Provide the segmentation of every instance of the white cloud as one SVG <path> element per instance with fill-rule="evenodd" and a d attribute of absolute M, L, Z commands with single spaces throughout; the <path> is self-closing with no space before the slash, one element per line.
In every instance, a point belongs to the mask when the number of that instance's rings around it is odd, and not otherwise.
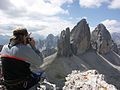
<path fill-rule="evenodd" d="M 33 32 L 33 34 L 38 34 L 46 36 L 47 35 L 51 33 L 57 35 L 55 34 L 61 33 L 59 32 L 69 26 L 72 27 L 73 25 L 70 21 L 64 20 L 59 17 L 55 16 L 56 15 L 60 13 L 61 14 L 69 14 L 69 12 L 68 10 L 64 10 L 62 7 L 63 4 L 68 3 L 68 5 L 74 2 L 72 1 L 74 0 L 1 0 L 0 3 L 0 34 L 10 35 L 12 34 L 12 30 L 17 27 L 25 27 L 27 28 L 29 32 Z"/>
<path fill-rule="evenodd" d="M 61 6 L 66 3 L 70 4 L 73 3 L 73 0 L 47 0 L 49 1 L 43 0 L 1 0 L 0 6 L 0 10 L 2 11 L 6 14 L 10 16 L 14 16 L 12 17 L 17 16 L 15 17 L 20 16 L 26 16 L 24 17 L 29 16 L 27 17 L 36 16 L 47 16 L 59 14 L 59 13 L 64 14 L 69 14 L 68 10 L 64 10 Z"/>
<path fill-rule="evenodd" d="M 81 7 L 90 8 L 94 8 L 102 6 L 103 3 L 107 3 L 108 4 L 108 8 L 113 9 L 120 9 L 120 0 L 79 0 L 79 4 Z"/>
<path fill-rule="evenodd" d="M 120 0 L 112 0 L 112 1 L 108 7 L 112 9 L 116 9 L 119 8 L 120 10 Z"/>
<path fill-rule="evenodd" d="M 45 36 L 51 33 L 55 35 L 60 34 L 60 32 L 68 27 L 70 27 L 70 29 L 72 29 L 74 25 L 74 24 L 68 21 L 62 19 L 58 17 L 50 17 L 52 18 L 47 17 L 49 18 L 44 18 L 44 20 L 43 21 L 48 23 L 46 23 L 47 27 L 48 28 L 43 29 L 45 30 L 39 31 L 40 35 L 45 35 Z"/>
<path fill-rule="evenodd" d="M 100 7 L 102 4 L 102 3 L 107 2 L 109 2 L 109 0 L 79 0 L 79 3 L 81 7 L 90 8 Z"/>
<path fill-rule="evenodd" d="M 46 36 L 51 33 L 55 35 L 60 34 L 61 31 L 66 28 L 69 27 L 72 29 L 74 25 L 74 23 L 73 25 L 70 21 L 64 20 L 58 17 L 46 17 L 40 20 L 34 20 L 20 19 L 22 18 L 18 19 L 2 18 L 0 17 L 1 20 L 0 25 L 0 31 L 1 35 L 3 33 L 7 35 L 11 35 L 12 34 L 12 30 L 16 28 L 17 27 L 25 27 L 29 30 L 27 31 L 34 33 L 32 34 L 37 34 L 41 35 Z"/>
<path fill-rule="evenodd" d="M 108 19 L 101 22 L 102 23 L 103 23 L 110 32 L 120 32 L 120 22 L 119 22 L 116 20 L 110 20 Z"/>

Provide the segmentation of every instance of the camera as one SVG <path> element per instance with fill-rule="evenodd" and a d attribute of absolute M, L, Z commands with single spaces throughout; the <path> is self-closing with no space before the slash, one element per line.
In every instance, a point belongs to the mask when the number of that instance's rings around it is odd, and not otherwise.
<path fill-rule="evenodd" d="M 31 42 L 32 38 L 28 37 L 27 39 L 26 37 L 26 43 L 28 44 L 30 40 Z"/>

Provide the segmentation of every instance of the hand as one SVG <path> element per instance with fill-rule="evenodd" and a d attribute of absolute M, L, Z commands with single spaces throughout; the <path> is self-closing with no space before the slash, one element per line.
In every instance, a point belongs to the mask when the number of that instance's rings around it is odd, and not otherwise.
<path fill-rule="evenodd" d="M 27 43 L 27 38 L 29 38 L 31 34 L 30 32 L 27 36 L 25 34 L 23 38 L 25 46 Z"/>
<path fill-rule="evenodd" d="M 33 37 L 32 37 L 30 41 L 29 39 L 29 43 L 32 48 L 36 47 L 35 46 L 35 41 Z"/>

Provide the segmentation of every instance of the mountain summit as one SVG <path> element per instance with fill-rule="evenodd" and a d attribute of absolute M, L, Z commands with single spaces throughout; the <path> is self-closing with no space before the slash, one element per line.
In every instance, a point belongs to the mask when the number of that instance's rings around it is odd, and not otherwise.
<path fill-rule="evenodd" d="M 99 53 L 103 54 L 101 53 L 106 53 L 110 51 L 112 47 L 112 40 L 111 36 L 109 32 L 103 24 L 99 24 L 92 33 L 91 38 L 91 43 L 94 49 L 96 49 Z"/>

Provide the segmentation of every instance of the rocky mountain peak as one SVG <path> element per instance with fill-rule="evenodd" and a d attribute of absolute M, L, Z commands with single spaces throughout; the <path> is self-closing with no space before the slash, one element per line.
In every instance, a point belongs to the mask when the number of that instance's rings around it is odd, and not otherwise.
<path fill-rule="evenodd" d="M 65 29 L 67 30 L 64 30 L 61 32 L 60 39 L 59 39 L 57 44 L 58 50 L 57 55 L 59 56 L 63 56 L 68 57 L 66 56 L 71 56 L 72 54 L 70 43 L 70 29 L 68 28 Z"/>
<path fill-rule="evenodd" d="M 52 48 L 56 46 L 57 41 L 54 35 L 53 34 L 49 34 L 46 39 L 45 42 L 45 47 L 48 48 Z"/>
<path fill-rule="evenodd" d="M 103 24 L 99 24 L 92 33 L 91 38 L 91 43 L 94 49 L 96 49 L 99 53 L 104 54 L 102 53 L 106 53 L 110 51 L 112 46 L 112 40 L 111 36 L 109 32 Z"/>
<path fill-rule="evenodd" d="M 85 52 L 90 46 L 90 29 L 85 19 L 82 19 L 72 30 L 71 32 L 70 39 L 72 46 L 74 55 L 75 54 L 81 54 Z"/>
<path fill-rule="evenodd" d="M 47 37 L 47 39 L 54 39 L 54 35 L 53 34 L 49 34 Z"/>
<path fill-rule="evenodd" d="M 78 23 L 78 24 L 73 28 L 71 32 L 70 31 L 69 27 L 68 29 L 67 27 L 65 31 L 64 29 L 61 33 L 60 40 L 58 42 L 58 55 L 61 56 L 59 55 L 66 56 L 71 56 L 73 54 L 77 55 L 81 54 L 85 52 L 89 49 L 90 45 L 90 30 L 88 25 L 85 19 L 83 19 L 79 22 Z"/>
<path fill-rule="evenodd" d="M 97 26 L 98 30 L 107 30 L 105 26 L 103 25 L 105 24 L 100 23 L 102 24 L 100 24 Z"/>

